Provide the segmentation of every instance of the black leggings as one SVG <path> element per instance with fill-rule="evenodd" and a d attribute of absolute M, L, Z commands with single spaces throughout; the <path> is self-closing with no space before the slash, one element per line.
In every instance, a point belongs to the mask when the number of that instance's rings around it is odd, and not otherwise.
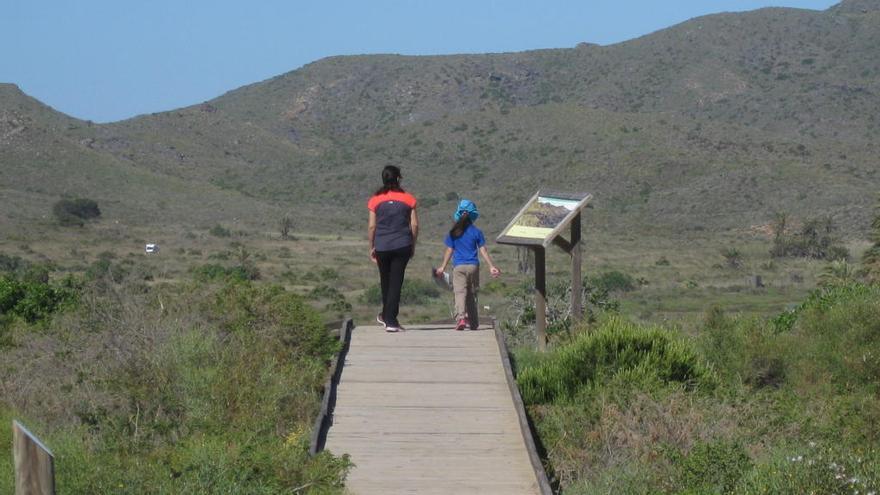
<path fill-rule="evenodd" d="M 412 245 L 389 251 L 376 251 L 382 296 L 382 316 L 387 326 L 399 326 L 398 317 L 401 293 L 405 270 L 412 253 Z"/>

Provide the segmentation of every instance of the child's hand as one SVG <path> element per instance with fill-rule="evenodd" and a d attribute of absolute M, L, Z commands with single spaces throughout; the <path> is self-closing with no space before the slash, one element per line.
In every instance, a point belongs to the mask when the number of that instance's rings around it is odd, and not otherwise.
<path fill-rule="evenodd" d="M 372 262 L 374 263 L 378 263 L 377 257 L 376 256 L 376 252 L 375 248 L 371 248 L 369 255 Z"/>
<path fill-rule="evenodd" d="M 444 269 L 439 267 L 435 269 L 435 276 L 439 278 L 440 277 L 442 277 L 444 273 Z"/>
<path fill-rule="evenodd" d="M 490 268 L 490 273 L 493 278 L 497 278 L 500 276 L 501 272 L 497 267 L 493 266 L 491 267 Z"/>

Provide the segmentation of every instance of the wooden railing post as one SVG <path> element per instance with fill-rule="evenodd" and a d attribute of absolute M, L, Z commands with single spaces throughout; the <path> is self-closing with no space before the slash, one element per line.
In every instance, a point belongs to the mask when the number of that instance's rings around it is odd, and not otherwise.
<path fill-rule="evenodd" d="M 54 469 L 54 456 L 39 440 L 17 421 L 13 420 L 12 424 L 13 434 L 13 451 L 15 474 L 15 495 L 55 495 Z"/>

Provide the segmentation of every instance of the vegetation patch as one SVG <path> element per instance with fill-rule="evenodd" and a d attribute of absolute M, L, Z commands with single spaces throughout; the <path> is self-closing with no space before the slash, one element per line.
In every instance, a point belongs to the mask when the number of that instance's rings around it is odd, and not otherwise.
<path fill-rule="evenodd" d="M 312 459 L 308 455 L 309 432 L 318 409 L 329 360 L 339 349 L 339 342 L 328 333 L 318 313 L 301 297 L 274 285 L 260 285 L 233 277 L 184 281 L 177 285 L 143 285 L 144 268 L 135 265 L 114 272 L 113 263 L 68 289 L 76 295 L 76 306 L 59 306 L 43 315 L 39 328 L 27 318 L 18 319 L 5 347 L 0 347 L 0 419 L 19 418 L 55 452 L 58 490 L 64 493 L 240 493 L 279 494 L 308 488 L 311 493 L 340 493 L 349 460 L 326 452 Z M 0 465 L 11 467 L 11 440 L 7 428 L 0 429 Z M 12 493 L 11 468 L 0 473 L 0 492 Z M 4 275 L 4 288 L 14 287 Z"/>
<path fill-rule="evenodd" d="M 53 205 L 52 210 L 53 214 L 61 226 L 83 226 L 86 221 L 100 217 L 101 212 L 96 201 L 85 198 L 78 198 L 74 199 L 63 199 L 58 201 Z"/>
<path fill-rule="evenodd" d="M 644 327 L 631 323 L 620 317 L 610 317 L 593 330 L 583 332 L 576 336 L 571 343 L 564 345 L 543 357 L 537 363 L 520 370 L 517 378 L 524 400 L 527 404 L 549 403 L 554 401 L 571 399 L 585 388 L 598 387 L 609 381 L 637 384 L 666 383 L 678 383 L 690 388 L 701 386 L 711 387 L 714 381 L 712 370 L 702 363 L 693 349 L 667 332 L 657 327 Z"/>

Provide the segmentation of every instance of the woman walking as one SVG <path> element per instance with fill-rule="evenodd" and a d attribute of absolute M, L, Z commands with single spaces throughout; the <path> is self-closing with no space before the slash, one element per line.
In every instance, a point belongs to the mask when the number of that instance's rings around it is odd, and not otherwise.
<path fill-rule="evenodd" d="M 406 267 L 409 260 L 414 254 L 415 246 L 418 235 L 418 219 L 416 210 L 417 202 L 414 196 L 404 191 L 400 186 L 401 174 L 399 167 L 388 165 L 382 171 L 382 187 L 377 190 L 368 202 L 369 215 L 368 234 L 371 259 L 378 265 L 382 298 L 382 310 L 377 316 L 377 321 L 384 326 L 387 332 L 396 332 L 402 330 L 398 318 L 401 291 Z"/>
<path fill-rule="evenodd" d="M 479 264 L 478 253 L 482 256 L 489 266 L 492 278 L 500 276 L 501 272 L 494 264 L 485 245 L 483 232 L 472 223 L 480 216 L 476 205 L 467 199 L 462 199 L 453 216 L 455 222 L 444 241 L 446 247 L 441 264 L 435 271 L 436 278 L 442 276 L 447 265 L 451 259 L 453 263 L 453 285 L 456 325 L 455 329 L 461 331 L 468 325 L 475 331 L 479 325 L 478 308 L 476 298 L 479 287 Z"/>

